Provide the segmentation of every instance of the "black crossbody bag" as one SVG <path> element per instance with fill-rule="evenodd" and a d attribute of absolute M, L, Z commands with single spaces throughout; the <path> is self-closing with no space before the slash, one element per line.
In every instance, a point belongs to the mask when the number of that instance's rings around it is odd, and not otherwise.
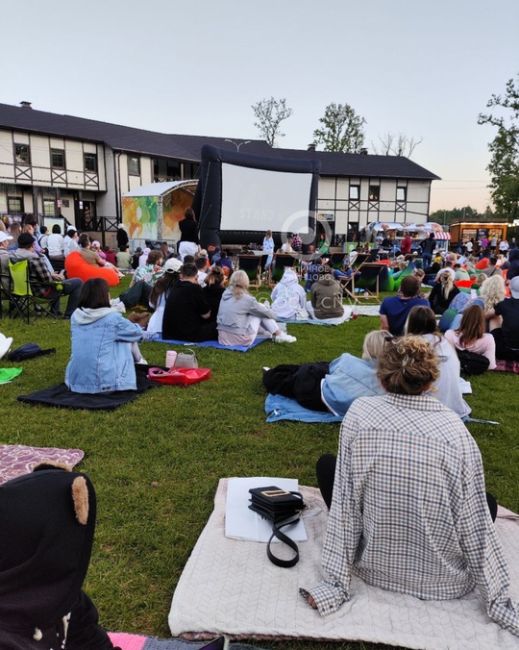
<path fill-rule="evenodd" d="M 267 545 L 267 557 L 277 566 L 288 568 L 294 566 L 299 560 L 299 550 L 296 543 L 280 530 L 284 527 L 295 524 L 300 520 L 301 510 L 305 507 L 302 495 L 298 492 L 284 490 L 276 486 L 267 486 L 248 490 L 251 495 L 249 508 L 272 523 L 272 534 Z M 290 547 L 296 553 L 291 559 L 285 560 L 274 555 L 271 549 L 271 543 L 275 537 Z"/>

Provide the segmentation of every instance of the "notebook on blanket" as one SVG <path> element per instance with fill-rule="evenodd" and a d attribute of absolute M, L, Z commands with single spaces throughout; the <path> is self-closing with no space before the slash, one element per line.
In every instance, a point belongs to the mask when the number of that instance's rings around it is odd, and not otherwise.
<path fill-rule="evenodd" d="M 158 338 L 154 338 L 149 340 L 151 342 L 165 343 L 173 345 L 193 347 L 212 348 L 224 350 L 242 352 L 246 352 L 271 339 L 263 337 L 258 337 L 248 346 L 241 345 L 227 346 L 223 345 L 216 341 L 190 342 L 179 340 L 170 340 Z"/>
<path fill-rule="evenodd" d="M 169 615 L 169 624 L 173 636 L 188 634 L 215 636 L 222 633 L 251 638 L 289 638 L 337 641 L 367 641 L 423 650 L 487 650 L 495 648 L 502 650 L 518 650 L 519 639 L 490 620 L 478 594 L 474 590 L 461 599 L 442 601 L 427 601 L 369 586 L 355 576 L 352 581 L 352 599 L 335 614 L 323 617 L 309 607 L 298 594 L 299 588 L 315 586 L 321 579 L 321 554 L 327 516 L 327 510 L 316 488 L 300 487 L 307 507 L 303 515 L 309 541 L 299 543 L 301 559 L 297 565 L 288 570 L 277 567 L 268 561 L 263 543 L 229 539 L 224 534 L 227 479 L 221 479 L 216 493 L 214 509 L 192 552 L 175 590 Z M 514 514 L 500 508 L 496 525 L 510 572 L 513 598 L 519 597 L 519 520 L 505 518 Z"/>

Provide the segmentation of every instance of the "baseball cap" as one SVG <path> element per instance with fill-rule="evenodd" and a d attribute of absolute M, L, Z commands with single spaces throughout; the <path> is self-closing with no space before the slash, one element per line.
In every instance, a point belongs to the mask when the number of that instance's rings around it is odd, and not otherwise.
<path fill-rule="evenodd" d="M 179 260 L 175 258 L 170 258 L 164 263 L 163 268 L 164 272 L 179 272 L 182 266 L 182 262 Z"/>
<path fill-rule="evenodd" d="M 9 241 L 13 239 L 13 237 L 9 235 L 5 232 L 4 231 L 0 231 L 0 243 L 2 243 L 6 241 Z"/>
<path fill-rule="evenodd" d="M 513 298 L 518 299 L 519 297 L 519 276 L 516 276 L 511 279 L 510 283 L 510 287 L 511 293 Z"/>

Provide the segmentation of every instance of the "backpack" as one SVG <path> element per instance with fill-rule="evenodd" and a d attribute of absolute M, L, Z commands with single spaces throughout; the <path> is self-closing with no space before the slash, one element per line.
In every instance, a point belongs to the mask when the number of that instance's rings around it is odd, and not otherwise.
<path fill-rule="evenodd" d="M 460 364 L 461 373 L 467 375 L 474 375 L 481 374 L 488 370 L 489 364 L 488 358 L 483 355 L 466 350 L 457 349 L 457 352 Z"/>
<path fill-rule="evenodd" d="M 7 359 L 11 361 L 21 361 L 35 357 L 52 353 L 56 352 L 55 348 L 43 349 L 38 345 L 34 343 L 27 343 L 17 348 L 8 354 Z"/>

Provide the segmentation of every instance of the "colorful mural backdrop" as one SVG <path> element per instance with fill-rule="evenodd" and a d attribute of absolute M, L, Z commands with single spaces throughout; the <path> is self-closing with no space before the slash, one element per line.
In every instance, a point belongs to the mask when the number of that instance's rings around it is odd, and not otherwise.
<path fill-rule="evenodd" d="M 164 240 L 171 240 L 178 241 L 180 238 L 179 221 L 183 219 L 185 210 L 192 205 L 194 188 L 196 188 L 196 181 L 191 188 L 179 188 L 168 194 L 163 197 L 163 217 L 162 236 Z"/>
<path fill-rule="evenodd" d="M 127 229 L 130 239 L 145 239 L 156 240 L 158 235 L 158 197 L 154 196 L 140 196 L 136 197 L 123 197 L 122 201 L 123 213 L 123 222 Z"/>

